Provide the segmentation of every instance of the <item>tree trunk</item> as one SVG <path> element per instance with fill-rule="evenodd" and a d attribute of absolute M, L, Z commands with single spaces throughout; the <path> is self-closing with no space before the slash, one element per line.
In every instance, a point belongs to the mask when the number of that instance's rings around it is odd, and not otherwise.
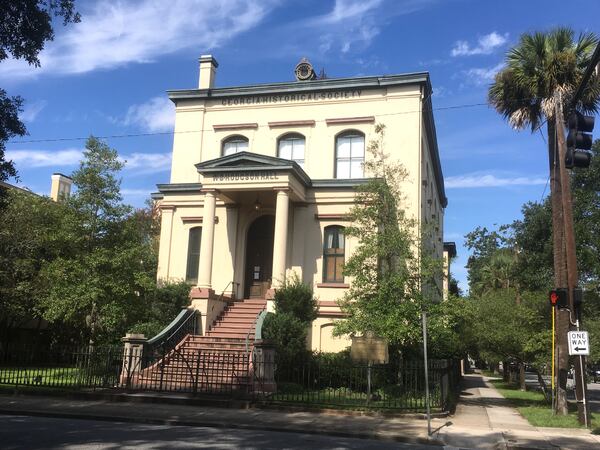
<path fill-rule="evenodd" d="M 550 174 L 551 203 L 552 207 L 553 241 L 554 263 L 554 278 L 556 287 L 567 287 L 566 254 L 564 235 L 561 186 L 559 164 L 555 166 L 556 138 L 556 119 L 549 119 L 547 123 L 548 135 L 548 143 Z M 568 415 L 567 394 L 566 385 L 569 359 L 568 350 L 567 333 L 569 329 L 569 312 L 565 310 L 557 310 L 556 319 L 556 368 L 557 372 L 556 395 L 556 414 Z"/>
<path fill-rule="evenodd" d="M 510 380 L 509 364 L 507 361 L 503 361 L 503 381 L 505 382 L 509 382 Z"/>
<path fill-rule="evenodd" d="M 522 391 L 526 391 L 526 384 L 525 367 L 525 363 L 520 361 L 519 366 L 519 378 L 520 390 Z"/>

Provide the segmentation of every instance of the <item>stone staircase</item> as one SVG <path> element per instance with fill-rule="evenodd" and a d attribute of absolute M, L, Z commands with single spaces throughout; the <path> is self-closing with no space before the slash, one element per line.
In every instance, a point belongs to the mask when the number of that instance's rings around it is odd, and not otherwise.
<path fill-rule="evenodd" d="M 208 329 L 204 336 L 188 334 L 173 350 L 160 360 L 137 373 L 132 381 L 132 386 L 151 390 L 182 391 L 202 393 L 224 393 L 247 389 L 251 381 L 249 376 L 250 360 L 254 339 L 254 325 L 257 315 L 266 308 L 266 300 L 248 299 L 230 303 Z"/>

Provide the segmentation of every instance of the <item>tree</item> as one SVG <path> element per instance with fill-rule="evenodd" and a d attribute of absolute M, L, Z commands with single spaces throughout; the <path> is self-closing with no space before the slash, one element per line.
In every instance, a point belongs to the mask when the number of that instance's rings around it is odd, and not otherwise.
<path fill-rule="evenodd" d="M 554 167 L 554 150 L 556 146 L 555 132 L 558 126 L 563 126 L 564 117 L 554 117 L 555 106 L 558 98 L 566 107 L 574 94 L 590 61 L 598 39 L 593 33 L 583 33 L 575 40 L 573 31 L 567 28 L 558 28 L 546 33 L 539 32 L 522 35 L 517 46 L 510 50 L 506 58 L 506 67 L 497 74 L 489 90 L 488 98 L 491 105 L 508 120 L 513 127 L 519 129 L 530 127 L 533 132 L 543 125 L 543 119 L 547 122 L 553 225 L 553 230 L 559 230 L 562 222 L 561 190 L 560 179 Z M 566 334 L 568 328 L 569 320 L 566 314 L 560 313 L 558 319 L 559 372 L 560 371 L 557 393 L 557 410 L 562 414 L 567 414 L 566 387 L 566 372 L 568 364 Z M 577 108 L 582 111 L 597 111 L 600 97 L 600 77 L 596 74 L 591 78 L 578 103 Z M 557 286 L 566 286 L 566 268 L 561 234 L 555 233 L 553 237 L 555 253 L 555 282 Z"/>
<path fill-rule="evenodd" d="M 72 250 L 72 242 L 60 227 L 66 217 L 72 216 L 72 210 L 61 203 L 56 203 L 45 197 L 11 189 L 6 195 L 6 206 L 0 216 L 0 341 L 5 345 L 16 338 L 17 330 L 30 321 L 42 318 L 43 312 L 39 299 L 44 284 L 39 274 L 44 265 L 61 256 L 68 256 Z"/>
<path fill-rule="evenodd" d="M 73 183 L 77 190 L 67 204 L 74 210 L 74 215 L 63 222 L 62 227 L 70 233 L 74 249 L 71 254 L 62 256 L 48 263 L 43 272 L 46 287 L 42 300 L 45 318 L 51 321 L 59 320 L 84 330 L 92 345 L 99 339 L 105 341 L 115 339 L 115 333 L 123 333 L 138 312 L 147 293 L 155 288 L 156 257 L 152 249 L 152 240 L 148 238 L 148 229 L 141 217 L 121 202 L 119 172 L 123 165 L 118 159 L 116 151 L 92 136 L 87 141 L 83 159 L 78 170 L 72 174 Z"/>
<path fill-rule="evenodd" d="M 73 22 L 80 22 L 80 16 L 74 9 L 75 0 L 13 0 L 0 2 L 0 17 L 2 17 L 2 26 L 0 26 L 0 61 L 4 60 L 11 56 L 16 59 L 23 59 L 33 66 L 39 66 L 40 62 L 38 56 L 46 42 L 54 39 L 54 33 L 52 25 L 52 16 L 62 17 L 64 25 Z M 17 172 L 12 161 L 5 161 L 5 144 L 12 137 L 26 135 L 26 129 L 24 125 L 18 118 L 18 113 L 22 111 L 23 98 L 16 96 L 9 97 L 5 90 L 0 89 L 0 182 L 17 176 Z"/>
<path fill-rule="evenodd" d="M 525 390 L 525 363 L 532 363 L 541 369 L 548 362 L 550 336 L 549 315 L 546 296 L 540 293 L 529 292 L 520 294 L 522 300 L 518 305 L 515 301 L 517 294 L 513 288 L 504 288 L 486 292 L 478 297 L 472 299 L 474 333 L 476 337 L 478 354 L 489 361 L 509 363 L 516 362 L 519 366 L 521 390 Z"/>
<path fill-rule="evenodd" d="M 367 150 L 370 156 L 365 163 L 365 173 L 369 173 L 370 181 L 358 188 L 355 204 L 350 213 L 351 226 L 345 229 L 346 236 L 355 238 L 358 244 L 344 266 L 344 275 L 352 278 L 352 284 L 342 299 L 337 302 L 347 318 L 335 322 L 334 333 L 338 335 L 372 332 L 386 339 L 397 349 L 413 347 L 421 341 L 420 315 L 422 310 L 434 299 L 442 298 L 439 283 L 441 279 L 441 259 L 434 264 L 427 251 L 428 247 L 421 245 L 416 236 L 416 224 L 398 207 L 402 197 L 401 184 L 408 174 L 400 164 L 389 161 L 384 149 L 385 126 L 378 124 L 376 128 L 377 139 L 369 143 Z"/>

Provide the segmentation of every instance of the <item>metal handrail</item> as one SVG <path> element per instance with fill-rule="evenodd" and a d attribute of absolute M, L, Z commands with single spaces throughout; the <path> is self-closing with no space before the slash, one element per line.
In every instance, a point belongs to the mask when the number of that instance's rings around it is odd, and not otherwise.
<path fill-rule="evenodd" d="M 262 339 L 262 326 L 266 317 L 268 313 L 266 309 L 264 309 L 258 313 L 252 325 L 247 334 L 246 339 L 246 354 L 250 353 L 249 352 L 249 336 L 254 328 L 255 334 L 255 341 Z"/>
<path fill-rule="evenodd" d="M 144 353 L 149 356 L 155 352 L 160 346 L 163 354 L 174 349 L 179 342 L 187 335 L 197 333 L 197 311 L 193 309 L 184 308 L 173 321 L 158 334 L 146 342 L 144 346 Z"/>

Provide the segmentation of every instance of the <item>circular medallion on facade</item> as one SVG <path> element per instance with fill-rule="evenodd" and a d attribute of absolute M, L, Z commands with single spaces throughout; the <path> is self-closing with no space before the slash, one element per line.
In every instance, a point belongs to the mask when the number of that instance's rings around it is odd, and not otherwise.
<path fill-rule="evenodd" d="M 315 73 L 311 64 L 306 58 L 302 58 L 302 59 L 297 65 L 295 69 L 295 76 L 298 81 L 303 81 L 310 80 L 315 78 Z"/>

